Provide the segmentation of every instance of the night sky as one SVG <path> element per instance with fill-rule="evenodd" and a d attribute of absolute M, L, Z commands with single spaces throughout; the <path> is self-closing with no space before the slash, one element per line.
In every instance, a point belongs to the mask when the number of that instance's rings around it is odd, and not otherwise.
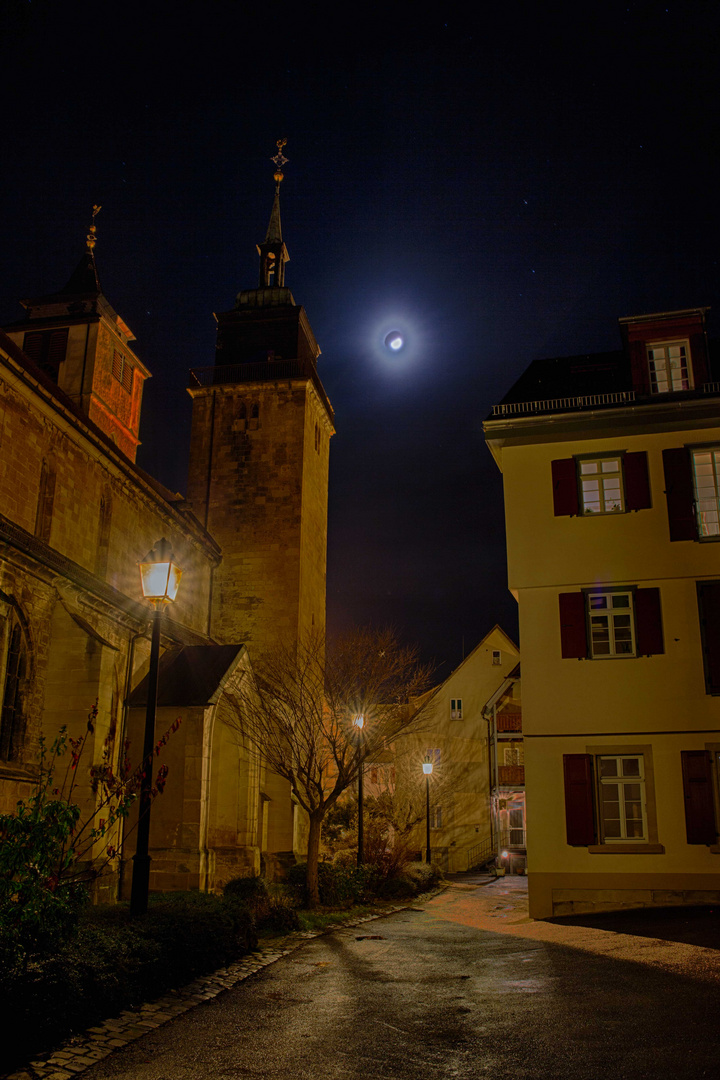
<path fill-rule="evenodd" d="M 379 16 L 370 5 L 253 5 L 225 0 L 181 4 L 3 0 L 3 24 L 0 321 L 19 318 L 18 299 L 62 287 L 82 252 L 92 203 L 101 203 L 96 254 L 103 293 L 136 334 L 136 350 L 155 376 L 146 386 L 140 464 L 174 490 L 185 491 L 191 401 L 184 391 L 188 369 L 214 363 L 214 312 L 231 308 L 237 291 L 257 284 L 256 242 L 263 241 L 272 201 L 275 140 L 288 137 L 281 217 L 291 259 L 285 280 L 306 310 L 322 350 L 318 370 L 335 409 L 337 432 L 331 447 L 328 613 L 332 630 L 356 623 L 391 624 L 436 660 L 443 678 L 497 621 L 516 638 L 518 613 L 506 586 L 501 478 L 483 442 L 482 421 L 533 358 L 619 348 L 618 316 L 718 303 L 718 111 L 719 5 L 706 2 L 437 5 L 426 15 L 418 4 L 396 4 Z M 394 356 L 382 343 L 391 329 L 405 333 L 406 347 Z"/>

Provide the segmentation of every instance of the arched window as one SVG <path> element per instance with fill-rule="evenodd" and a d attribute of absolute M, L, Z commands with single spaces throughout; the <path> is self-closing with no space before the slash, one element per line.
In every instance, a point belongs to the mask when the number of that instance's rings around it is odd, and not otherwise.
<path fill-rule="evenodd" d="M 0 609 L 5 607 L 5 616 L 0 627 L 0 671 L 2 679 L 2 703 L 0 715 L 0 760 L 11 761 L 19 757 L 24 733 L 25 721 L 23 707 L 23 695 L 27 674 L 27 645 L 24 631 L 15 609 L 8 604 L 1 604 Z"/>
<path fill-rule="evenodd" d="M 257 403 L 252 405 L 251 410 L 251 419 L 259 419 L 259 406 Z"/>
<path fill-rule="evenodd" d="M 237 403 L 236 408 L 236 419 L 243 421 L 246 420 L 247 412 L 245 403 L 242 400 Z"/>

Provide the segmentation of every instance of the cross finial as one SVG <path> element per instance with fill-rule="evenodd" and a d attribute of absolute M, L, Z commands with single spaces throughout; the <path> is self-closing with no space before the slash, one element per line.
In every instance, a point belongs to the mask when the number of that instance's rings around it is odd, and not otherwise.
<path fill-rule="evenodd" d="M 92 220 L 86 239 L 86 245 L 89 251 L 92 252 L 96 243 L 96 231 L 95 218 L 102 208 L 100 205 L 94 204 L 92 208 Z"/>
<path fill-rule="evenodd" d="M 281 168 L 290 160 L 284 156 L 282 151 L 287 142 L 287 138 L 283 138 L 276 141 L 278 152 L 271 160 L 275 163 L 276 169 L 274 176 L 278 191 L 280 182 L 285 178 Z"/>

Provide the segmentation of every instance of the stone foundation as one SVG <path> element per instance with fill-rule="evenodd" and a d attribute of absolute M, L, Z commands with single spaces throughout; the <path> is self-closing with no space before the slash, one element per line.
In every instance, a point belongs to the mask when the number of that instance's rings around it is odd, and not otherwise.
<path fill-rule="evenodd" d="M 555 889 L 552 894 L 552 902 L 553 916 L 563 916 L 652 907 L 687 906 L 697 905 L 720 904 L 720 890 L 617 889 L 613 890 Z"/>

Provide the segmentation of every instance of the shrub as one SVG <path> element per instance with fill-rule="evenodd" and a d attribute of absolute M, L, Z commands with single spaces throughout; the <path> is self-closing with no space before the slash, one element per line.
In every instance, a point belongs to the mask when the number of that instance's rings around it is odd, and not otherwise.
<path fill-rule="evenodd" d="M 340 863 L 320 862 L 318 869 L 320 901 L 326 907 L 346 908 L 361 903 L 366 903 L 373 899 L 377 892 L 378 874 L 376 868 L 369 866 L 347 866 Z M 306 864 L 298 864 L 290 869 L 288 876 L 288 884 L 300 898 L 305 899 L 305 884 Z"/>
<path fill-rule="evenodd" d="M 10 1066 L 56 1044 L 72 1032 L 83 1029 L 134 1004 L 142 1003 L 234 960 L 258 943 L 253 914 L 233 897 L 224 898 L 197 893 L 179 893 L 152 897 L 147 915 L 131 919 L 127 905 L 86 909 L 80 917 L 76 937 L 61 944 L 53 954 L 34 954 L 24 965 L 17 961 L 6 969 L 0 992 L 0 1009 L 7 1034 L 2 1048 Z"/>

